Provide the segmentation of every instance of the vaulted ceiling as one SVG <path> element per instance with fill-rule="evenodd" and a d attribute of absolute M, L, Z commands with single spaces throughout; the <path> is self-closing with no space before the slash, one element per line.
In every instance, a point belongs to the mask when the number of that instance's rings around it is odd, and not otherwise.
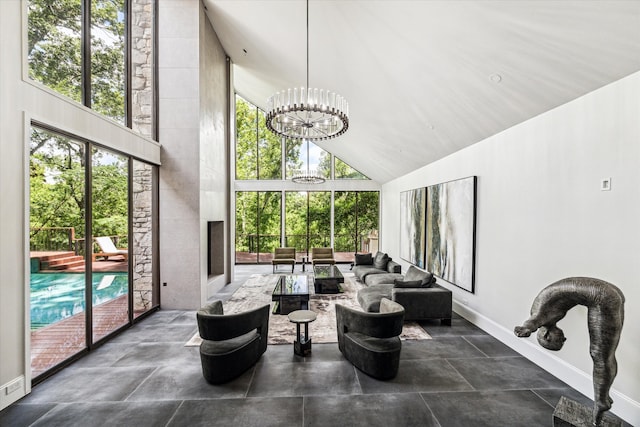
<path fill-rule="evenodd" d="M 636 0 L 548 0 L 482 0 L 388 0 L 309 0 L 309 86 L 337 91 L 350 103 L 350 128 L 342 137 L 317 144 L 378 182 L 385 183 L 628 75 L 640 70 L 640 1 Z M 306 0 L 203 0 L 208 15 L 225 50 L 233 62 L 234 84 L 236 92 L 265 110 L 267 98 L 277 91 L 306 85 Z"/>

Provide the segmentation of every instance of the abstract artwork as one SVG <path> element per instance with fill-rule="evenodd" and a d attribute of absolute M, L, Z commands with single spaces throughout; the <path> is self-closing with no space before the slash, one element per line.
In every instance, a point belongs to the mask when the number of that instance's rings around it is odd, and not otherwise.
<path fill-rule="evenodd" d="M 427 208 L 426 217 L 427 239 L 427 270 L 447 281 L 469 292 L 474 293 L 475 216 L 476 208 L 475 196 L 476 192 L 476 176 L 469 177 L 427 187 Z"/>
<path fill-rule="evenodd" d="M 425 220 L 426 188 L 420 188 L 407 191 L 401 192 L 400 209 L 400 257 L 420 268 L 424 268 L 425 264 Z"/>

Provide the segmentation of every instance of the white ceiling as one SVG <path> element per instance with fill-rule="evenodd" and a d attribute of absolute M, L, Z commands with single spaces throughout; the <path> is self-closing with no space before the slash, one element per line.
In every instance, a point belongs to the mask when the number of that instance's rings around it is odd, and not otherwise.
<path fill-rule="evenodd" d="M 640 1 L 489 0 L 413 0 L 409 1 L 311 0 L 309 5 L 310 57 L 310 86 L 332 90 L 346 97 L 350 105 L 350 128 L 344 136 L 318 144 L 376 181 L 383 183 L 405 174 L 623 77 L 640 70 Z M 234 64 L 234 84 L 237 92 L 262 108 L 266 108 L 266 99 L 276 91 L 306 85 L 306 2 L 302 0 L 203 0 L 209 17 L 224 48 Z"/>

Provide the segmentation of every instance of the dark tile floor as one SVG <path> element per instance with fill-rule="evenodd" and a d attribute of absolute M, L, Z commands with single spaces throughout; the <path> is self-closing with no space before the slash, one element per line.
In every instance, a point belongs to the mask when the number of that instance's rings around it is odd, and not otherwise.
<path fill-rule="evenodd" d="M 218 386 L 209 385 L 202 377 L 197 347 L 184 347 L 185 342 L 196 332 L 195 313 L 163 310 L 144 320 L 77 362 L 35 387 L 30 395 L 0 413 L 0 426 L 266 426 L 489 426 L 551 426 L 554 407 L 562 394 L 589 405 L 591 401 L 459 316 L 454 319 L 451 326 L 442 326 L 436 321 L 421 324 L 433 336 L 432 340 L 404 341 L 398 377 L 390 381 L 378 381 L 363 374 L 344 359 L 335 344 L 314 344 L 311 356 L 304 358 L 295 356 L 291 345 L 270 346 L 257 365 L 232 382 Z M 221 291 L 221 298 L 226 299 L 244 278 L 241 271 L 238 280 Z"/>

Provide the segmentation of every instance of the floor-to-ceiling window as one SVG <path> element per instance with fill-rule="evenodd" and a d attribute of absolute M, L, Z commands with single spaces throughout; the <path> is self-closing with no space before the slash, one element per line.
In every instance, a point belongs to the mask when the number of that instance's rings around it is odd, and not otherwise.
<path fill-rule="evenodd" d="M 129 219 L 129 165 L 127 157 L 93 146 L 91 156 L 91 208 L 92 264 L 91 309 L 92 342 L 96 342 L 129 322 Z M 107 295 L 101 295 L 101 290 L 115 288 Z"/>
<path fill-rule="evenodd" d="M 379 220 L 379 193 L 368 191 L 336 191 L 334 197 L 335 252 L 342 252 L 346 258 L 349 254 L 372 252 L 376 252 L 378 248 L 377 243 Z"/>
<path fill-rule="evenodd" d="M 34 123 L 31 129 L 30 156 L 30 295 L 32 376 L 38 381 L 54 368 L 80 352 L 88 350 L 134 319 L 159 306 L 157 246 L 157 193 L 158 167 L 108 148 L 109 141 L 101 141 L 99 145 L 43 123 Z M 29 78 L 113 121 L 113 126 L 125 126 L 146 137 L 157 139 L 156 74 L 156 44 L 157 0 L 27 0 L 28 41 L 27 54 Z"/>
<path fill-rule="evenodd" d="M 262 263 L 270 262 L 275 248 L 280 246 L 281 236 L 281 192 L 263 192 L 249 191 L 249 192 L 236 192 L 236 263 Z"/>
<path fill-rule="evenodd" d="M 285 245 L 291 247 L 295 247 L 298 255 L 308 255 L 313 247 L 331 247 L 331 192 L 325 191 L 302 191 L 298 192 L 288 191 L 285 196 Z"/>
<path fill-rule="evenodd" d="M 369 190 L 376 187 L 366 176 L 319 146 L 309 141 L 279 139 L 266 129 L 263 111 L 240 96 L 236 96 L 235 191 L 235 243 L 236 263 L 270 262 L 275 246 L 295 247 L 299 261 L 315 247 L 334 247 L 339 262 L 353 261 L 354 253 L 364 251 L 371 247 L 368 242 L 377 239 L 379 208 L 379 192 Z M 296 184 L 297 190 L 292 189 L 290 181 L 296 171 L 316 170 L 327 181 L 321 186 Z"/>
<path fill-rule="evenodd" d="M 86 350 L 120 328 L 131 323 L 134 318 L 158 306 L 157 262 L 154 256 L 157 210 L 156 193 L 157 167 L 40 125 L 34 125 L 31 132 L 30 151 L 30 282 L 31 359 L 32 375 L 36 379 L 77 354 Z"/>
<path fill-rule="evenodd" d="M 85 186 L 86 144 L 39 128 L 32 128 L 30 147 L 30 256 L 31 264 L 30 285 L 31 363 L 32 375 L 36 377 L 83 350 L 87 347 L 86 340 L 86 286 L 85 263 L 87 254 L 86 247 L 86 190 Z"/>

